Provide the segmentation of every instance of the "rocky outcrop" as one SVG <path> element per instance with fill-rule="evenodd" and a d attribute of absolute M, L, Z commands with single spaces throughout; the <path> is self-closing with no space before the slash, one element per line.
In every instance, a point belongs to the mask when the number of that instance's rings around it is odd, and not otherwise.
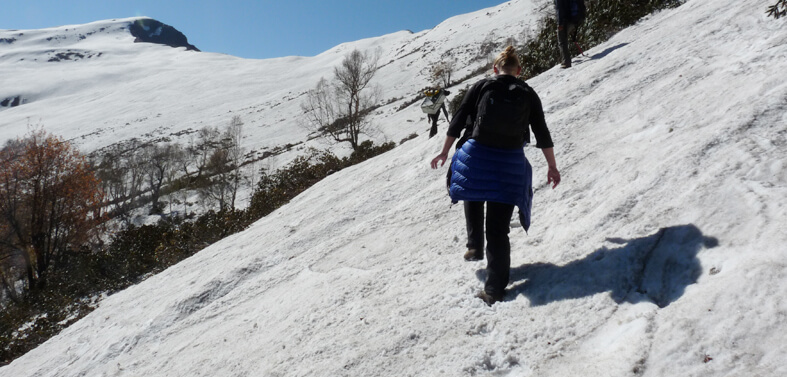
<path fill-rule="evenodd" d="M 148 18 L 142 18 L 135 21 L 130 25 L 129 29 L 132 35 L 136 37 L 135 42 L 141 42 L 154 43 L 166 45 L 173 47 L 184 47 L 188 50 L 197 51 L 201 51 L 196 47 L 188 42 L 187 37 L 182 33 L 171 26 L 162 23 L 156 20 Z"/>
<path fill-rule="evenodd" d="M 15 96 L 13 97 L 9 97 L 1 100 L 0 103 L 0 108 L 5 107 L 14 107 L 18 106 L 26 101 L 23 100 L 21 96 Z"/>

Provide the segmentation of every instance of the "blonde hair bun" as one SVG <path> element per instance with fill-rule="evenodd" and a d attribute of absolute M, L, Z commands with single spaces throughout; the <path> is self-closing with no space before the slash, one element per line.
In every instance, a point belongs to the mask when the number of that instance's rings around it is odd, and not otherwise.
<path fill-rule="evenodd" d="M 509 69 L 517 68 L 521 66 L 519 58 L 514 47 L 510 45 L 505 48 L 505 50 L 498 55 L 494 62 L 493 67 L 498 67 L 504 69 L 504 70 Z"/>

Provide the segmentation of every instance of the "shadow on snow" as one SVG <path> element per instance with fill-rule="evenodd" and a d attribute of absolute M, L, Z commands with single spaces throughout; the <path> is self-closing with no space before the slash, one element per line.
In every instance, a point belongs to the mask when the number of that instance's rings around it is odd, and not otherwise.
<path fill-rule="evenodd" d="M 664 228 L 650 236 L 628 240 L 608 237 L 608 241 L 622 246 L 610 250 L 605 246 L 585 257 L 562 266 L 546 263 L 525 264 L 511 269 L 511 282 L 515 284 L 508 290 L 513 296 L 524 295 L 533 307 L 561 300 L 584 297 L 607 291 L 616 302 L 629 302 L 634 303 L 648 300 L 663 308 L 682 296 L 686 287 L 696 282 L 703 271 L 696 254 L 703 248 L 713 248 L 719 244 L 716 238 L 704 236 L 696 226 L 691 224 Z"/>
<path fill-rule="evenodd" d="M 605 57 L 612 52 L 625 46 L 629 44 L 627 43 L 622 43 L 615 46 L 610 47 L 601 52 L 595 54 L 588 59 L 591 60 L 595 60 L 600 59 Z"/>

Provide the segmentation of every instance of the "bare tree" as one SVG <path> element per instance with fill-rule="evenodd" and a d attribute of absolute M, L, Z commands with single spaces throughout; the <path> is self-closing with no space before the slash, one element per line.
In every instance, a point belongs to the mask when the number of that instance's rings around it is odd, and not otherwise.
<path fill-rule="evenodd" d="M 129 187 L 128 189 L 130 200 L 129 206 L 133 207 L 138 197 L 143 193 L 145 173 L 145 158 L 142 152 L 142 145 L 138 139 L 132 139 L 130 143 L 126 146 L 122 152 L 122 167 L 127 175 Z"/>
<path fill-rule="evenodd" d="M 243 123 L 239 115 L 235 115 L 231 120 L 225 132 L 226 146 L 228 150 L 228 156 L 232 173 L 228 177 L 230 181 L 230 208 L 235 210 L 237 195 L 243 177 L 241 173 L 241 169 L 243 162 L 245 152 L 241 145 L 243 136 Z"/>
<path fill-rule="evenodd" d="M 449 59 L 439 61 L 433 65 L 431 73 L 432 75 L 432 79 L 435 85 L 445 88 L 449 87 L 451 84 L 451 77 L 455 70 L 455 64 L 454 60 L 449 57 Z"/>
<path fill-rule="evenodd" d="M 14 257 L 20 250 L 10 249 L 4 246 L 0 246 L 0 310 L 8 300 L 18 303 L 22 301 L 22 296 L 26 287 L 23 287 L 21 293 L 17 286 L 17 282 L 24 282 L 25 277 L 23 272 L 17 271 L 20 267 Z"/>
<path fill-rule="evenodd" d="M 239 116 L 234 116 L 221 136 L 220 140 L 213 145 L 204 166 L 204 173 L 210 177 L 210 183 L 200 189 L 201 196 L 211 202 L 218 204 L 220 211 L 231 210 L 235 208 L 238 193 L 243 177 L 241 168 L 244 157 L 244 151 L 241 146 L 243 122 Z"/>
<path fill-rule="evenodd" d="M 370 86 L 370 82 L 379 69 L 380 49 L 372 53 L 365 53 L 355 50 L 345 56 L 340 66 L 334 68 L 334 77 L 332 81 L 321 79 L 317 86 L 307 93 L 307 99 L 302 105 L 307 121 L 311 128 L 336 142 L 348 142 L 354 150 L 358 149 L 360 135 L 368 133 L 369 127 L 366 117 L 377 100 L 376 91 Z"/>
<path fill-rule="evenodd" d="M 205 170 L 206 174 L 210 176 L 209 184 L 200 188 L 199 190 L 201 197 L 207 201 L 211 206 L 217 204 L 221 212 L 228 208 L 230 186 L 229 185 L 229 161 L 227 149 L 222 148 L 215 148 L 209 158 Z"/>
<path fill-rule="evenodd" d="M 97 176 L 100 180 L 107 200 L 105 204 L 111 216 L 120 218 L 125 221 L 129 221 L 129 211 L 135 206 L 138 196 L 142 194 L 145 177 L 145 170 L 146 160 L 142 153 L 143 147 L 138 140 L 133 139 L 128 142 L 115 144 L 105 149 L 95 163 Z"/>
<path fill-rule="evenodd" d="M 333 97 L 334 87 L 325 78 L 321 78 L 315 88 L 307 92 L 307 97 L 305 102 L 301 106 L 306 116 L 309 127 L 314 131 L 322 132 L 334 123 L 339 118 L 336 106 L 336 102 Z"/>
<path fill-rule="evenodd" d="M 106 196 L 106 201 L 105 206 L 110 216 L 118 216 L 125 217 L 127 210 L 127 203 L 129 199 L 129 186 L 126 181 L 127 177 L 126 171 L 123 167 L 122 154 L 116 152 L 118 145 L 111 146 L 92 162 L 97 176 L 101 182 L 102 190 Z"/>
<path fill-rule="evenodd" d="M 151 207 L 150 214 L 156 214 L 161 213 L 163 209 L 159 202 L 164 184 L 171 175 L 171 171 L 175 169 L 175 163 L 174 155 L 177 147 L 168 143 L 162 144 L 147 144 L 142 152 L 145 157 L 145 174 L 151 194 Z"/>
<path fill-rule="evenodd" d="M 221 133 L 217 127 L 208 127 L 201 128 L 198 132 L 196 140 L 193 140 L 187 148 L 187 152 L 196 163 L 196 173 L 192 180 L 199 180 L 203 177 L 211 155 L 218 146 Z M 193 175 L 188 170 L 188 165 L 186 164 L 182 166 L 182 167 L 187 176 Z"/>
<path fill-rule="evenodd" d="M 173 194 L 171 199 L 169 202 L 169 212 L 172 212 L 172 205 L 175 200 L 176 192 L 180 191 L 187 192 L 187 187 L 181 183 L 187 182 L 187 176 L 182 181 L 179 175 L 181 168 L 187 160 L 187 157 L 183 147 L 179 144 L 171 144 L 170 159 L 170 168 L 169 168 L 165 178 L 166 179 L 165 184 Z"/>

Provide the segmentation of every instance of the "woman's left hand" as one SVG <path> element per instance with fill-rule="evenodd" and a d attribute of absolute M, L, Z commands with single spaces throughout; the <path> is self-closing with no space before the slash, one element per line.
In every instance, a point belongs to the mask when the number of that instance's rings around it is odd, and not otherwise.
<path fill-rule="evenodd" d="M 548 174 L 548 184 L 551 183 L 554 185 L 552 187 L 553 189 L 560 183 L 561 179 L 560 173 L 556 167 L 549 167 Z"/>

